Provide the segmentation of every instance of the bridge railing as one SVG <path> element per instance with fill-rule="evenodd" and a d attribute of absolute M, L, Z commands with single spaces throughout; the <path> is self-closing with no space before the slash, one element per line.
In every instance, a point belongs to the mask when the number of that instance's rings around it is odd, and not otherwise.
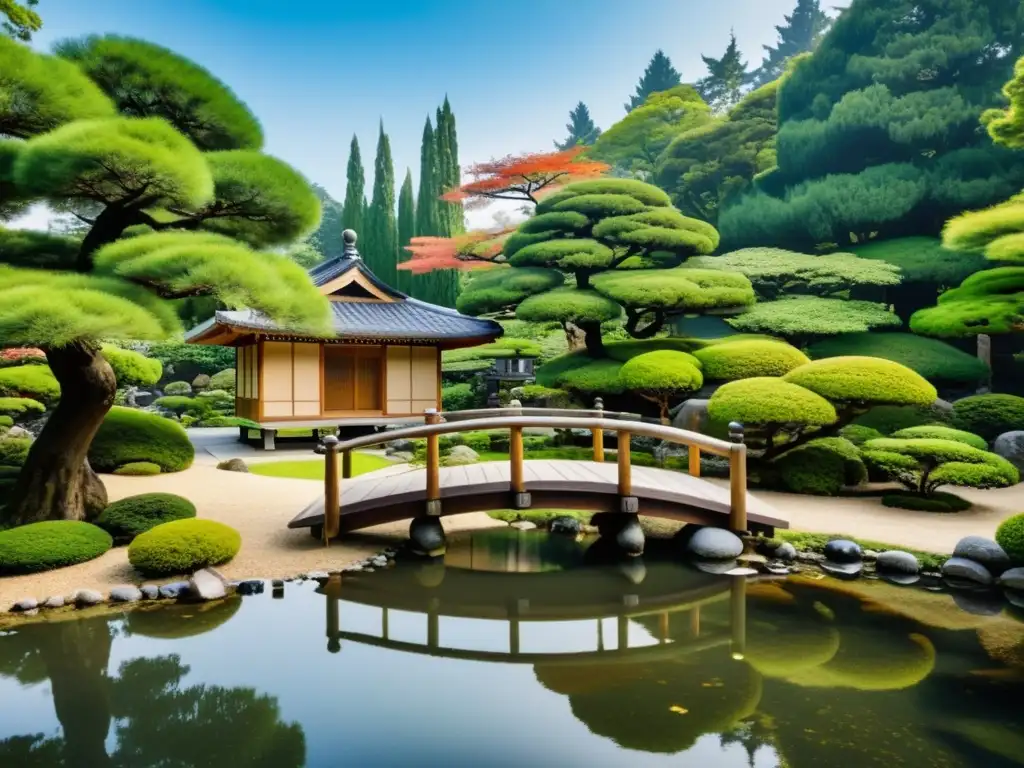
<path fill-rule="evenodd" d="M 467 417 L 465 412 L 440 413 L 434 409 L 425 410 L 425 424 L 390 431 L 370 434 L 342 441 L 333 436 L 325 436 L 317 450 L 325 455 L 325 502 L 323 536 L 326 544 L 340 532 L 340 480 L 352 478 L 352 451 L 403 439 L 426 438 L 426 498 L 428 515 L 441 514 L 440 476 L 441 458 L 439 439 L 441 435 L 466 431 L 508 429 L 510 434 L 509 451 L 511 489 L 518 505 L 520 499 L 528 499 L 523 467 L 524 459 L 523 432 L 524 428 L 585 429 L 592 433 L 593 461 L 604 462 L 604 432 L 617 432 L 617 484 L 619 497 L 625 500 L 632 499 L 635 512 L 636 502 L 632 489 L 631 436 L 638 435 L 686 446 L 688 450 L 688 467 L 690 476 L 699 477 L 701 452 L 728 458 L 729 462 L 730 498 L 729 528 L 737 532 L 747 531 L 747 482 L 746 447 L 743 443 L 743 426 L 738 423 L 730 423 L 730 442 L 659 423 L 645 422 L 631 414 L 608 414 L 600 409 L 588 412 L 575 410 L 506 408 L 497 410 L 510 415 L 493 415 L 496 409 L 473 412 Z M 341 458 L 339 479 L 338 454 Z"/>

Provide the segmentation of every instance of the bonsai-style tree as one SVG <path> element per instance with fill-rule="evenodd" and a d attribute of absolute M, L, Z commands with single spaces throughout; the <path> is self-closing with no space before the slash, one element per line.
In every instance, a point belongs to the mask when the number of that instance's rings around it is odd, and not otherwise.
<path fill-rule="evenodd" d="M 693 355 L 700 362 L 705 378 L 712 381 L 731 381 L 761 377 L 779 377 L 798 367 L 810 362 L 809 358 L 798 349 L 783 342 L 764 339 L 740 339 L 711 345 L 694 350 Z"/>
<path fill-rule="evenodd" d="M 869 439 L 862 447 L 864 459 L 893 480 L 900 483 L 919 500 L 925 500 L 923 504 L 912 499 L 908 503 L 905 496 L 894 495 L 882 501 L 892 506 L 916 506 L 923 509 L 940 507 L 927 501 L 938 502 L 941 508 L 949 510 L 966 508 L 969 504 L 947 494 L 935 498 L 937 487 L 948 485 L 981 489 L 1007 487 L 1020 481 L 1019 471 L 1007 460 L 993 453 L 954 440 L 933 438 L 894 438 Z"/>
<path fill-rule="evenodd" d="M 115 397 L 116 372 L 101 352 L 101 339 L 163 339 L 181 330 L 174 300 L 210 295 L 226 306 L 247 307 L 311 332 L 327 333 L 328 307 L 301 268 L 287 257 L 258 249 L 286 245 L 315 230 L 321 206 L 303 177 L 283 163 L 260 152 L 262 133 L 258 122 L 226 86 L 200 67 L 157 45 L 108 35 L 58 44 L 56 57 L 39 54 L 0 37 L 0 67 L 7 75 L 0 89 L 0 173 L 5 201 L 43 202 L 72 213 L 89 228 L 71 248 L 67 238 L 36 237 L 31 248 L 15 232 L 10 250 L 7 232 L 0 232 L 0 336 L 6 343 L 41 347 L 60 388 L 60 401 L 33 446 L 5 509 L 7 524 L 22 524 L 39 520 L 92 518 L 105 506 L 106 492 L 85 461 L 89 445 Z"/>
<path fill-rule="evenodd" d="M 844 334 L 899 327 L 902 322 L 882 304 L 860 300 L 831 299 L 814 296 L 795 296 L 774 301 L 756 304 L 744 313 L 727 319 L 727 323 L 737 330 L 746 333 L 760 333 L 783 337 L 795 345 L 802 346 L 821 338 Z"/>
<path fill-rule="evenodd" d="M 683 399 L 703 386 L 703 380 L 698 359 L 687 353 L 668 350 L 662 350 L 639 355 L 626 362 L 622 367 L 619 374 L 623 383 L 628 390 L 658 405 L 662 423 L 669 424 L 669 411 L 672 403 Z"/>

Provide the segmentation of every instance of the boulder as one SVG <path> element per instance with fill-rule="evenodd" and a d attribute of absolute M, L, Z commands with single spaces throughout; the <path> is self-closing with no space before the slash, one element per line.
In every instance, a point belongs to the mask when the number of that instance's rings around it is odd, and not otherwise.
<path fill-rule="evenodd" d="M 143 594 L 140 589 L 132 585 L 125 585 L 116 587 L 110 590 L 109 598 L 112 602 L 123 603 L 137 602 L 143 598 Z"/>
<path fill-rule="evenodd" d="M 409 535 L 411 548 L 415 553 L 432 557 L 438 556 L 444 553 L 446 546 L 446 537 L 439 518 L 434 516 L 420 516 L 413 519 L 410 524 Z"/>
<path fill-rule="evenodd" d="M 100 604 L 104 602 L 104 598 L 102 594 L 94 590 L 83 589 L 75 592 L 73 598 L 75 605 L 79 607 L 86 607 Z"/>
<path fill-rule="evenodd" d="M 137 407 L 141 408 L 149 406 L 153 403 L 155 397 L 152 392 L 144 391 L 136 391 L 134 395 L 134 399 Z"/>
<path fill-rule="evenodd" d="M 1009 461 L 1016 466 L 1019 470 L 1024 471 L 1024 431 L 1019 430 L 1004 433 L 998 436 L 993 445 L 993 451 Z"/>
<path fill-rule="evenodd" d="M 32 439 L 34 436 L 30 431 L 20 426 L 11 426 L 5 434 L 5 438 L 27 438 Z"/>
<path fill-rule="evenodd" d="M 853 541 L 842 539 L 835 539 L 827 543 L 824 549 L 824 555 L 827 561 L 836 564 L 852 564 L 861 562 L 862 558 L 862 551 L 860 546 Z"/>
<path fill-rule="evenodd" d="M 265 584 L 263 580 L 249 579 L 251 580 L 245 580 L 239 583 L 236 588 L 236 592 L 240 595 L 250 596 L 251 595 L 262 594 L 265 588 Z"/>
<path fill-rule="evenodd" d="M 795 548 L 790 542 L 784 542 L 772 552 L 772 558 L 785 562 L 790 562 L 796 559 L 797 553 Z"/>
<path fill-rule="evenodd" d="M 1011 566 L 1010 558 L 1002 548 L 993 540 L 980 536 L 968 536 L 961 539 L 954 548 L 953 557 L 971 560 L 983 566 L 991 575 L 998 576 Z"/>
<path fill-rule="evenodd" d="M 629 514 L 624 516 L 629 518 L 625 525 L 615 534 L 615 541 L 619 549 L 628 555 L 635 556 L 642 554 L 645 546 L 645 536 L 642 528 L 636 515 Z"/>
<path fill-rule="evenodd" d="M 415 457 L 412 452 L 396 452 L 390 453 L 390 452 L 386 455 L 397 463 L 407 463 L 412 461 Z"/>
<path fill-rule="evenodd" d="M 413 440 L 407 439 L 397 439 L 386 443 L 385 452 L 388 455 L 392 455 L 396 453 L 414 453 L 415 449 L 415 444 Z"/>
<path fill-rule="evenodd" d="M 524 520 L 518 520 L 511 523 L 510 527 L 517 530 L 522 531 L 532 530 L 537 528 L 536 524 L 532 522 Z"/>
<path fill-rule="evenodd" d="M 876 570 L 880 573 L 914 575 L 919 574 L 921 568 L 919 562 L 915 556 L 907 552 L 896 550 L 881 552 L 876 559 Z"/>
<path fill-rule="evenodd" d="M 918 583 L 921 579 L 920 575 L 914 574 L 895 572 L 878 572 L 881 579 L 889 583 L 900 586 L 909 586 Z"/>
<path fill-rule="evenodd" d="M 698 569 L 703 572 L 715 575 L 724 575 L 736 568 L 740 566 L 737 560 L 710 561 L 708 560 L 696 560 L 693 565 Z"/>
<path fill-rule="evenodd" d="M 672 421 L 672 426 L 679 429 L 703 433 L 706 429 L 708 421 L 708 400 L 691 398 L 683 403 Z"/>
<path fill-rule="evenodd" d="M 1017 567 L 1006 570 L 1002 573 L 998 580 L 999 585 L 1007 589 L 1024 591 L 1024 567 Z"/>
<path fill-rule="evenodd" d="M 573 517 L 563 515 L 551 519 L 549 523 L 548 528 L 551 533 L 571 536 L 575 537 L 581 533 L 581 525 L 579 520 Z"/>
<path fill-rule="evenodd" d="M 1004 604 L 999 593 L 986 590 L 959 590 L 954 592 L 952 596 L 955 603 L 961 610 L 978 616 L 996 616 L 1002 613 L 1004 609 Z"/>
<path fill-rule="evenodd" d="M 235 472 L 248 473 L 249 469 L 245 461 L 239 458 L 232 458 L 217 464 L 217 469 Z"/>
<path fill-rule="evenodd" d="M 818 564 L 826 573 L 837 578 L 844 579 L 854 579 L 861 575 L 863 568 L 863 562 L 848 562 L 842 563 L 833 561 L 826 559 Z"/>
<path fill-rule="evenodd" d="M 175 599 L 183 596 L 189 591 L 189 582 L 183 581 L 163 585 L 159 587 L 159 597 L 167 599 Z"/>
<path fill-rule="evenodd" d="M 225 597 L 227 592 L 225 583 L 219 576 L 207 569 L 203 569 L 193 574 L 189 582 L 189 595 L 194 598 L 205 601 L 214 600 Z"/>
<path fill-rule="evenodd" d="M 706 560 L 721 561 L 734 559 L 743 553 L 744 544 L 740 538 L 728 530 L 712 527 L 704 527 L 694 533 L 687 544 L 687 550 L 696 557 Z"/>
<path fill-rule="evenodd" d="M 64 597 L 59 595 L 49 596 L 42 604 L 41 607 L 50 609 L 63 607 L 66 601 Z"/>
<path fill-rule="evenodd" d="M 36 610 L 39 606 L 38 601 L 34 598 L 27 597 L 16 601 L 11 608 L 10 611 L 16 613 L 22 613 Z"/>
<path fill-rule="evenodd" d="M 160 588 L 156 585 L 145 585 L 140 588 L 143 598 L 147 600 L 157 600 L 160 596 Z"/>
<path fill-rule="evenodd" d="M 956 556 L 944 562 L 941 571 L 944 578 L 965 581 L 986 586 L 992 585 L 993 577 L 990 571 L 982 564 L 974 560 Z"/>
<path fill-rule="evenodd" d="M 467 445 L 458 445 L 453 447 L 446 458 L 445 463 L 450 466 L 467 465 L 479 462 L 479 454 Z"/>

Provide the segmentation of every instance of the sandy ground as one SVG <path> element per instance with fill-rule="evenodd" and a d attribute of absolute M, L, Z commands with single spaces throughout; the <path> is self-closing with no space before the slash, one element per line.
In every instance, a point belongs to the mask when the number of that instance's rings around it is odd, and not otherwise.
<path fill-rule="evenodd" d="M 286 523 L 321 493 L 321 485 L 313 481 L 275 478 L 216 470 L 217 461 L 237 456 L 249 461 L 313 458 L 309 445 L 267 454 L 236 443 L 237 430 L 200 430 L 192 436 L 197 448 L 196 463 L 186 472 L 154 477 L 103 476 L 111 501 L 144 492 L 173 492 L 193 500 L 200 517 L 221 521 L 241 531 L 244 545 L 235 560 L 219 569 L 229 578 L 281 578 L 312 570 L 335 569 L 404 540 L 408 529 L 407 521 L 384 525 L 346 536 L 344 541 L 327 548 L 303 530 L 287 530 Z M 957 541 L 968 534 L 991 536 L 1006 516 L 1024 511 L 1024 484 L 1012 488 L 986 491 L 956 490 L 975 504 L 970 511 L 947 515 L 883 508 L 877 498 L 823 498 L 759 491 L 753 494 L 778 510 L 779 516 L 788 519 L 793 530 L 842 534 L 935 552 L 951 552 Z M 51 595 L 68 595 L 83 587 L 105 591 L 118 584 L 143 583 L 129 566 L 123 546 L 81 565 L 37 575 L 0 578 L 0 612 L 24 597 L 46 598 Z M 504 526 L 481 512 L 442 519 L 445 529 L 451 531 Z M 378 470 L 383 473 L 407 471 L 402 465 Z"/>

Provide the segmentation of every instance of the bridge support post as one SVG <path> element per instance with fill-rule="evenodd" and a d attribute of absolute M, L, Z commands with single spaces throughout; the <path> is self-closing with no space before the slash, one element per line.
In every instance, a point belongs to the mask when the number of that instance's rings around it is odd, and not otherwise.
<path fill-rule="evenodd" d="M 322 443 L 325 455 L 325 491 L 323 539 L 325 546 L 329 546 L 330 540 L 338 535 L 340 528 L 340 483 L 338 473 L 338 438 L 332 435 L 324 436 Z"/>
<path fill-rule="evenodd" d="M 691 476 L 699 478 L 701 475 L 701 455 L 700 448 L 695 445 L 690 445 L 688 448 L 688 471 Z"/>
<path fill-rule="evenodd" d="M 746 598 L 747 578 L 743 576 L 733 576 L 730 588 L 730 608 L 731 646 L 732 658 L 736 660 L 743 660 L 745 654 L 746 638 Z"/>
<path fill-rule="evenodd" d="M 593 447 L 593 462 L 604 462 L 604 428 L 596 427 L 592 429 Z M 595 400 L 594 410 L 598 412 L 598 418 L 603 418 L 603 399 L 598 396 Z"/>
<path fill-rule="evenodd" d="M 513 496 L 513 509 L 528 509 L 531 505 L 531 499 L 530 494 L 526 492 L 523 464 L 524 460 L 523 427 L 510 427 L 510 483 Z"/>
<path fill-rule="evenodd" d="M 729 527 L 734 533 L 741 534 L 747 532 L 747 481 L 746 448 L 743 442 L 744 438 L 744 426 L 736 421 L 729 424 L 729 437 L 734 444 L 731 448 L 729 456 L 730 462 L 730 516 Z"/>
<path fill-rule="evenodd" d="M 326 604 L 326 635 L 328 639 L 327 650 L 331 653 L 337 653 L 341 650 L 340 635 L 340 574 L 331 575 L 324 589 Z"/>
<path fill-rule="evenodd" d="M 425 514 L 416 517 L 411 521 L 409 531 L 410 544 L 414 553 L 434 557 L 444 554 L 446 547 L 446 538 L 440 519 L 442 512 L 439 475 L 440 461 L 439 439 L 437 433 L 426 436 L 426 491 Z M 441 423 L 441 415 L 434 409 L 426 409 L 425 414 L 425 423 L 429 425 Z"/>

